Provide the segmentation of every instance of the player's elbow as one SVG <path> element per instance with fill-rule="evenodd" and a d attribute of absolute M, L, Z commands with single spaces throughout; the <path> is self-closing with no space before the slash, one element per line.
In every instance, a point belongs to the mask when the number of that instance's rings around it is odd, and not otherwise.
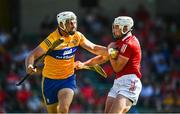
<path fill-rule="evenodd" d="M 113 68 L 114 72 L 118 73 L 119 72 L 124 68 L 119 66 L 114 66 Z"/>
<path fill-rule="evenodd" d="M 101 61 L 102 59 L 102 63 L 104 63 L 108 61 L 109 59 L 109 57 L 107 56 L 102 56 Z"/>
<path fill-rule="evenodd" d="M 121 71 L 122 70 L 116 69 L 118 68 L 113 68 L 114 72 L 117 73 Z"/>
<path fill-rule="evenodd" d="M 25 59 L 25 61 L 28 61 L 31 57 L 32 59 L 33 54 L 32 56 L 31 52 L 29 52 Z"/>

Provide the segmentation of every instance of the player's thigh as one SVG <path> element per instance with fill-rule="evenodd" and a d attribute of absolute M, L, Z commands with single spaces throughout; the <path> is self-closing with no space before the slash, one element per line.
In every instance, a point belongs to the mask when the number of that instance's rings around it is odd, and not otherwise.
<path fill-rule="evenodd" d="M 74 91 L 72 89 L 68 88 L 65 88 L 58 91 L 58 99 L 60 107 L 63 106 L 68 106 L 69 107 L 72 101 L 74 95 Z"/>
<path fill-rule="evenodd" d="M 118 95 L 114 100 L 112 106 L 112 107 L 110 112 L 115 113 L 125 113 L 126 112 L 131 108 L 132 104 L 132 103 L 128 98 L 121 95 Z"/>
<path fill-rule="evenodd" d="M 106 100 L 105 107 L 105 108 L 104 112 L 107 113 L 109 112 L 112 106 L 113 102 L 115 98 L 108 96 Z"/>
<path fill-rule="evenodd" d="M 47 108 L 48 113 L 57 113 L 57 109 L 58 103 L 53 103 L 55 104 L 48 105 L 46 106 Z"/>

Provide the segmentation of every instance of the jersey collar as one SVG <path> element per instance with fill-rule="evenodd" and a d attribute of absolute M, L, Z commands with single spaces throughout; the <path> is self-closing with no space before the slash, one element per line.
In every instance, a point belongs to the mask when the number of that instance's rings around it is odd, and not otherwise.
<path fill-rule="evenodd" d="M 132 34 L 130 31 L 123 39 L 122 37 L 122 41 L 126 40 L 128 38 L 133 35 Z"/>
<path fill-rule="evenodd" d="M 61 32 L 59 27 L 57 28 L 58 30 L 58 32 L 60 36 L 64 36 L 63 35 Z"/>

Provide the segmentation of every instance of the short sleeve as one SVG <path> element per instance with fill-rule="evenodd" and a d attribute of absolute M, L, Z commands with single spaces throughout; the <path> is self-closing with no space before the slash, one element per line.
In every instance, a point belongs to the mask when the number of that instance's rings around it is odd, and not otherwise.
<path fill-rule="evenodd" d="M 130 58 L 130 57 L 132 53 L 132 47 L 131 49 L 130 45 L 123 43 L 122 46 L 117 50 L 119 50 L 119 54 L 128 58 Z"/>
<path fill-rule="evenodd" d="M 41 42 L 39 46 L 45 51 L 49 51 L 47 50 L 52 46 L 53 38 L 51 34 L 45 39 L 43 39 L 45 40 Z"/>
<path fill-rule="evenodd" d="M 82 33 L 78 32 L 78 34 L 80 37 L 80 44 L 83 43 L 86 38 Z"/>

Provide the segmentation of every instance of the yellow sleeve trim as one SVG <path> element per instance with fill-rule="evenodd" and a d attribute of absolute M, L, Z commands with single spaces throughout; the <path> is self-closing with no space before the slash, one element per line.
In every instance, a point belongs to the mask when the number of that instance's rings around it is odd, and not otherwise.
<path fill-rule="evenodd" d="M 48 50 L 52 45 L 52 43 L 46 38 L 40 45 L 40 46 L 44 51 L 48 51 Z"/>
<path fill-rule="evenodd" d="M 44 41 L 49 48 L 52 44 L 48 39 L 45 39 Z"/>

